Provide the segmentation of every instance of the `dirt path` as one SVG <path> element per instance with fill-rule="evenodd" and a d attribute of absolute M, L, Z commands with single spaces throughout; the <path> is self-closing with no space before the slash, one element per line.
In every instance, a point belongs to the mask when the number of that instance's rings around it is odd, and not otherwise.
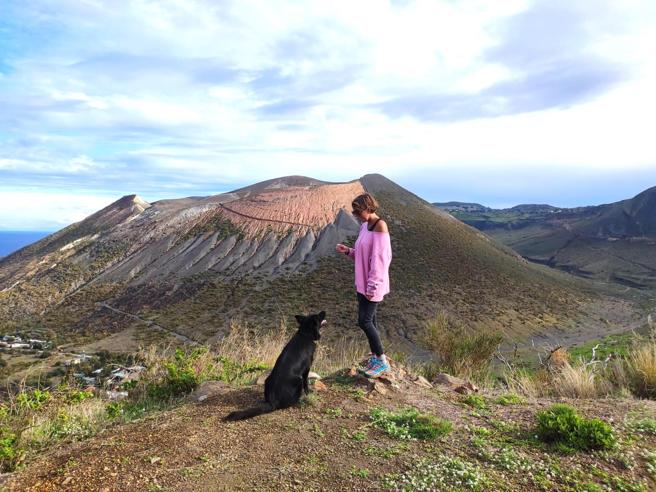
<path fill-rule="evenodd" d="M 111 306 L 105 302 L 97 302 L 96 305 L 126 316 L 144 323 L 150 328 L 166 333 L 185 343 L 192 345 L 200 345 L 199 343 L 184 335 L 164 327 L 153 322 L 153 321 L 142 318 L 137 315 L 118 309 Z"/>

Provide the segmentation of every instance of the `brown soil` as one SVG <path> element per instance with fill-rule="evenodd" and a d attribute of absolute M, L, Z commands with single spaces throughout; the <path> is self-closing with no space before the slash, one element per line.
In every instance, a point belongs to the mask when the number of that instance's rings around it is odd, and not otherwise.
<path fill-rule="evenodd" d="M 382 490 L 381 479 L 386 474 L 402 472 L 419 459 L 443 454 L 476 463 L 476 453 L 470 442 L 472 436 L 468 426 L 486 427 L 494 431 L 500 424 L 519 429 L 499 436 L 512 442 L 513 435 L 530 433 L 535 424 L 535 413 L 554 401 L 542 400 L 507 407 L 491 404 L 492 412 L 478 412 L 462 403 L 462 396 L 446 390 L 407 385 L 400 391 L 389 391 L 384 395 L 373 392 L 367 396 L 354 380 L 326 379 L 327 390 L 316 393 L 309 403 L 236 423 L 224 423 L 221 418 L 233 410 L 253 405 L 261 398 L 262 387 L 233 388 L 221 395 L 214 395 L 199 403 L 188 403 L 176 409 L 155 414 L 136 422 L 113 427 L 86 441 L 64 444 L 37 457 L 22 471 L 5 477 L 3 486 L 9 491 L 47 491 L 62 490 L 95 491 L 171 490 L 179 491 L 260 490 L 340 490 L 349 491 Z M 370 426 L 369 411 L 376 406 L 392 409 L 407 405 L 451 421 L 455 427 L 451 433 L 436 441 L 399 441 Z M 656 415 L 656 403 L 631 400 L 577 401 L 573 402 L 585 415 L 601 417 L 620 429 L 627 415 Z M 565 468 L 596 465 L 610 475 L 646 481 L 642 466 L 627 470 L 585 452 L 572 457 L 546 457 Z M 495 490 L 541 490 L 523 482 L 521 474 L 501 471 L 485 463 L 478 463 L 495 485 Z M 520 452 L 538 460 L 547 454 L 543 449 L 522 447 Z M 400 449 L 397 455 L 384 457 L 375 450 Z M 655 446 L 656 437 L 652 436 L 640 445 Z M 364 431 L 364 439 L 353 435 L 356 431 Z"/>

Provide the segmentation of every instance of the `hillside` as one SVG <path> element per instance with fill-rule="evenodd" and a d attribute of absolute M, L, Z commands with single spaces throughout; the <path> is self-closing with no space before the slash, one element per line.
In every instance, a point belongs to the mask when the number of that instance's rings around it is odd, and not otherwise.
<path fill-rule="evenodd" d="M 532 336 L 539 340 L 584 339 L 608 331 L 624 331 L 645 319 L 627 299 L 606 296 L 590 283 L 525 261 L 520 256 L 380 175 L 368 175 L 347 183 L 327 183 L 304 177 L 278 178 L 217 196 L 185 198 L 148 203 L 134 195 L 125 197 L 95 214 L 1 260 L 0 267 L 0 330 L 31 332 L 30 337 L 44 337 L 69 349 L 134 351 L 139 344 L 170 340 L 216 341 L 226 333 L 235 318 L 259 329 L 271 328 L 301 312 L 327 310 L 336 327 L 325 336 L 362 338 L 356 325 L 352 262 L 334 252 L 335 242 L 352 242 L 359 226 L 349 212 L 351 199 L 365 190 L 374 194 L 381 203 L 380 214 L 389 221 L 394 257 L 391 268 L 392 291 L 380 309 L 380 320 L 384 335 L 397 350 L 418 350 L 417 332 L 439 311 L 446 310 L 474 329 L 503 331 L 510 340 L 528 343 Z M 35 359 L 17 358 L 16 362 L 27 368 Z M 7 374 L 18 368 L 11 362 Z"/>
<path fill-rule="evenodd" d="M 656 287 L 656 187 L 652 187 L 630 199 L 610 204 L 569 209 L 552 207 L 548 205 L 521 205 L 508 209 L 492 210 L 464 209 L 456 204 L 436 204 L 456 217 L 510 247 L 529 260 L 585 277 L 637 288 L 650 289 Z"/>
<path fill-rule="evenodd" d="M 555 401 L 548 398 L 520 398 L 493 391 L 474 398 L 464 397 L 443 387 L 414 383 L 411 378 L 399 380 L 376 391 L 361 380 L 338 374 L 324 379 L 325 389 L 314 393 L 299 406 L 233 424 L 221 420 L 229 411 L 255 404 L 261 397 L 261 386 L 241 388 L 218 384 L 201 403 L 191 399 L 180 407 L 154 413 L 128 424 L 115 425 L 81 442 L 69 442 L 48 449 L 27 464 L 23 470 L 0 477 L 0 486 L 10 491 L 131 491 L 135 490 L 204 491 L 334 490 L 338 491 L 423 490 L 467 491 L 544 491 L 621 490 L 645 492 L 655 485 L 654 467 L 656 436 L 644 422 L 654 422 L 656 411 L 654 401 L 620 400 L 567 400 L 585 416 L 609 422 L 621 444 L 609 451 L 566 451 L 539 441 L 536 437 L 537 413 Z M 398 412 L 410 406 L 436 420 L 440 430 L 435 439 L 404 439 L 390 427 L 375 424 L 375 408 Z"/>

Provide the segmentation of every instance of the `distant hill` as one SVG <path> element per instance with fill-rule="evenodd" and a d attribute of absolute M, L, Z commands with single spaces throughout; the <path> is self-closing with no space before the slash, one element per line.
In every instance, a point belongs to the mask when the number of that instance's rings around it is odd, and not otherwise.
<path fill-rule="evenodd" d="M 451 212 L 451 211 L 470 212 L 485 212 L 492 211 L 492 209 L 476 203 L 471 203 L 451 201 L 452 202 L 436 203 L 432 204 L 444 210 Z"/>
<path fill-rule="evenodd" d="M 583 276 L 640 288 L 656 288 L 656 187 L 652 187 L 630 199 L 605 205 L 571 208 L 559 208 L 546 205 L 521 205 L 507 209 L 477 211 L 443 207 L 459 219 L 473 226 L 512 248 L 529 260 Z"/>

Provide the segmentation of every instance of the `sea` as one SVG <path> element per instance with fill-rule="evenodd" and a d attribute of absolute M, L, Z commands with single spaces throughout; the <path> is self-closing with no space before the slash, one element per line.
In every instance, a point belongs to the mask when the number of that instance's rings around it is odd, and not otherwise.
<path fill-rule="evenodd" d="M 46 236 L 53 233 L 50 231 L 4 231 L 0 230 L 0 257 L 6 256 L 14 252 L 23 247 L 33 243 Z"/>

